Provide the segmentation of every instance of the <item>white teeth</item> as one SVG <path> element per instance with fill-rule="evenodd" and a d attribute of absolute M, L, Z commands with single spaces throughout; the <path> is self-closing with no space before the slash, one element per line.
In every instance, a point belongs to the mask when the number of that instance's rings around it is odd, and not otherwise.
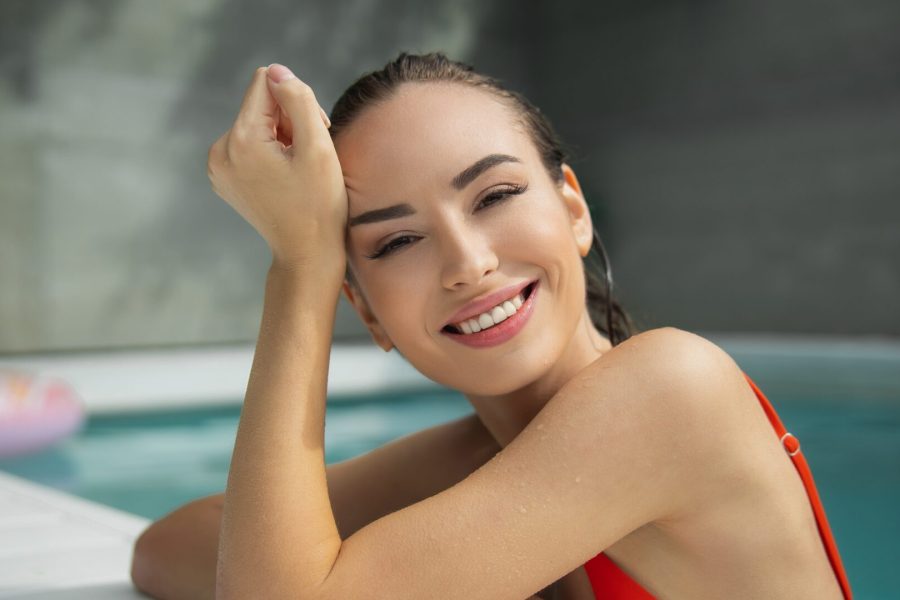
<path fill-rule="evenodd" d="M 523 293 L 519 293 L 514 298 L 505 301 L 486 312 L 462 322 L 456 323 L 455 326 L 465 334 L 475 333 L 493 326 L 501 322 L 514 315 L 524 302 Z"/>

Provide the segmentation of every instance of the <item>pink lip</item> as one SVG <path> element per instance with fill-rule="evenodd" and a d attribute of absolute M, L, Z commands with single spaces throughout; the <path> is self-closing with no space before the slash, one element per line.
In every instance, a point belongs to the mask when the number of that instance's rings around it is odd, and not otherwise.
<path fill-rule="evenodd" d="M 501 344 L 509 340 L 521 331 L 529 320 L 534 308 L 534 304 L 539 288 L 539 282 L 536 282 L 532 292 L 515 314 L 498 324 L 482 331 L 470 334 L 454 333 L 443 331 L 441 333 L 460 343 L 473 347 L 482 348 L 489 347 Z"/>
<path fill-rule="evenodd" d="M 519 293 L 532 283 L 534 283 L 538 280 L 529 280 L 502 289 L 477 299 L 467 304 L 447 321 L 443 326 L 452 325 L 476 316 L 487 311 L 500 303 L 513 297 Z"/>

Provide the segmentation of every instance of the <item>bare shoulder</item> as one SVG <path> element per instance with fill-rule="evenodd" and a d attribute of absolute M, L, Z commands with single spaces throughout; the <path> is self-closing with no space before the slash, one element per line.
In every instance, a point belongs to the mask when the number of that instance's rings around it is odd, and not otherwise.
<path fill-rule="evenodd" d="M 748 411 L 757 410 L 753 394 L 741 370 L 723 349 L 699 335 L 672 327 L 666 327 L 637 334 L 609 351 L 580 372 L 562 388 L 535 420 L 534 427 L 563 433 L 555 451 L 581 460 L 599 486 L 598 494 L 607 494 L 606 486 L 613 480 L 633 480 L 633 491 L 642 490 L 645 495 L 656 499 L 656 504 L 629 515 L 637 525 L 672 516 L 695 504 L 697 492 L 703 489 L 703 480 L 715 480 L 718 469 L 729 469 L 725 448 L 736 448 L 734 434 L 741 431 Z"/>
<path fill-rule="evenodd" d="M 615 347 L 590 366 L 600 368 L 613 362 L 619 367 L 626 368 L 633 374 L 637 370 L 647 375 L 662 378 L 668 387 L 674 384 L 695 385 L 706 381 L 711 377 L 721 376 L 730 377 L 741 374 L 736 364 L 726 352 L 708 339 L 694 333 L 672 327 L 666 327 L 650 330 L 637 334 Z M 661 383 L 660 379 L 654 379 L 657 383 Z"/>
<path fill-rule="evenodd" d="M 702 336 L 672 327 L 647 330 L 632 337 L 612 349 L 579 374 L 572 382 L 573 386 L 585 385 L 578 380 L 586 379 L 599 384 L 598 377 L 603 380 L 603 385 L 610 386 L 609 379 L 618 380 L 631 398 L 631 403 L 660 414 L 666 414 L 670 411 L 683 412 L 688 416 L 696 417 L 705 414 L 701 422 L 727 414 L 736 401 L 747 400 L 750 389 L 741 369 L 723 349 Z M 654 423 L 647 419 L 647 427 Z"/>

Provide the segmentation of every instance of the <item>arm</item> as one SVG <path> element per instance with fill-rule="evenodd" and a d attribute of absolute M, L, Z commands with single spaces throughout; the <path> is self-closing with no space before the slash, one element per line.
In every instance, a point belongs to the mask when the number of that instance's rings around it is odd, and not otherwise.
<path fill-rule="evenodd" d="M 325 396 L 331 334 L 343 271 L 319 271 L 283 268 L 276 263 L 268 270 L 262 322 L 239 425 L 225 494 L 215 594 L 221 598 L 280 597 L 291 588 L 302 598 L 302 590 L 315 589 L 325 579 L 342 545 L 328 496 L 324 458 L 324 426 Z M 291 586 L 284 586 L 283 574 L 291 573 Z"/>
<path fill-rule="evenodd" d="M 307 501 L 295 490 L 314 489 L 317 457 L 307 455 L 308 465 L 291 471 L 311 475 L 292 478 L 294 482 L 277 488 L 267 479 L 269 492 L 258 494 L 268 508 L 270 501 L 285 510 L 274 516 L 285 529 L 260 527 L 251 521 L 246 537 L 269 540 L 253 549 L 259 563 L 230 572 L 235 586 L 252 585 L 264 596 L 324 600 L 351 598 L 431 598 L 439 591 L 441 598 L 467 600 L 476 598 L 518 600 L 532 595 L 644 524 L 679 515 L 707 492 L 708 473 L 696 467 L 728 451 L 727 433 L 705 428 L 710 416 L 699 407 L 718 405 L 743 384 L 739 371 L 724 373 L 711 351 L 688 334 L 665 330 L 644 333 L 618 346 L 570 381 L 508 446 L 470 476 L 449 489 L 376 520 L 347 538 L 299 546 L 290 541 L 291 524 L 318 519 L 322 531 L 334 523 L 331 509 Z M 253 430 L 263 442 L 273 435 L 257 425 Z M 267 462 L 279 464 L 289 452 L 281 458 L 267 457 Z M 239 587 L 238 598 L 251 588 Z M 298 569 L 299 565 L 313 565 L 312 570 Z"/>
<path fill-rule="evenodd" d="M 223 495 L 218 494 L 190 502 L 150 525 L 136 541 L 133 553 L 131 576 L 134 586 L 152 597 L 168 600 L 206 600 L 214 598 L 216 559 Z"/>
<path fill-rule="evenodd" d="M 401 437 L 369 452 L 326 466 L 329 497 L 343 540 L 376 519 L 435 494 L 460 481 L 499 451 L 499 447 L 474 414 Z M 170 600 L 200 600 L 214 598 L 216 558 L 224 495 L 220 493 L 190 502 L 150 525 L 137 540 L 134 549 L 131 575 L 136 587 L 152 597 Z"/>
<path fill-rule="evenodd" d="M 291 595 L 317 586 L 327 574 L 342 543 L 328 497 L 323 449 L 325 397 L 332 328 L 346 263 L 344 241 L 348 206 L 341 168 L 319 106 L 311 89 L 280 65 L 256 70 L 233 127 L 209 148 L 208 173 L 213 189 L 258 231 L 272 250 L 273 260 L 267 277 L 262 323 L 239 424 L 225 494 L 217 564 L 216 597 L 278 597 L 288 593 L 279 576 L 290 571 L 298 580 L 292 583 Z"/>

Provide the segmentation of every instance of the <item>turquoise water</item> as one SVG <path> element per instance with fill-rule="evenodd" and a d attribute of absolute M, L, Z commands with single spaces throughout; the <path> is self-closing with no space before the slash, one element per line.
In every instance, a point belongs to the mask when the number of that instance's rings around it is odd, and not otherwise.
<path fill-rule="evenodd" d="M 876 369 L 870 373 L 867 388 L 848 399 L 848 385 L 859 386 L 858 378 L 848 380 L 831 370 L 829 384 L 804 385 L 800 377 L 772 377 L 785 363 L 748 356 L 740 363 L 772 401 L 789 430 L 799 438 L 812 470 L 857 598 L 892 598 L 900 588 L 900 574 L 895 566 L 900 547 L 900 402 L 896 393 L 899 374 Z M 0 460 L 0 469 L 92 500 L 155 520 L 188 500 L 223 491 L 238 419 L 238 408 L 94 417 L 79 435 L 54 448 L 22 458 Z M 402 435 L 470 413 L 471 408 L 462 396 L 447 390 L 415 394 L 399 394 L 329 402 L 326 417 L 326 463 L 340 461 L 379 446 Z M 796 364 L 792 374 L 803 372 Z"/>

